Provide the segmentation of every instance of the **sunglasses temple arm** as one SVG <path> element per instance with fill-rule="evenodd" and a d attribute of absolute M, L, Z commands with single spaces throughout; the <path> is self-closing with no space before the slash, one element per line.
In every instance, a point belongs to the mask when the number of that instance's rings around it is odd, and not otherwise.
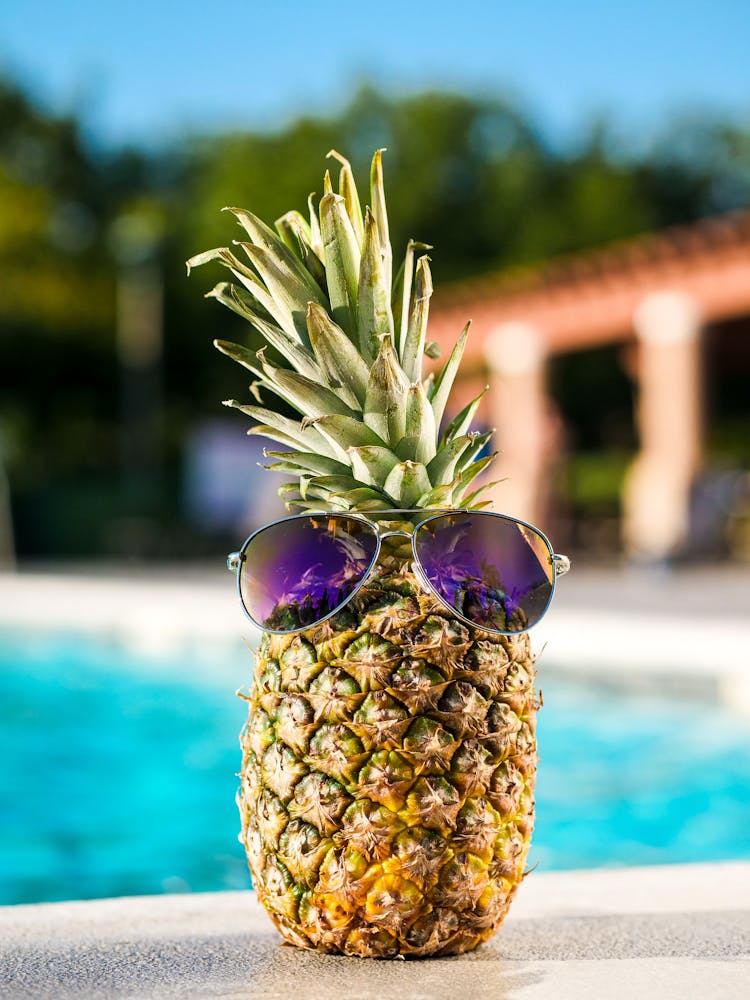
<path fill-rule="evenodd" d="M 240 552 L 232 552 L 227 557 L 226 563 L 228 570 L 234 573 L 238 573 L 242 562 L 242 557 Z"/>

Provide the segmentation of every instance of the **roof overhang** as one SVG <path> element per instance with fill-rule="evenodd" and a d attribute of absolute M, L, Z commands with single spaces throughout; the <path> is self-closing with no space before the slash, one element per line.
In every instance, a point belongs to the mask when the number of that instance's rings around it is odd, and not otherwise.
<path fill-rule="evenodd" d="M 473 334 L 468 341 L 466 359 L 470 368 L 481 360 L 484 339 L 502 322 L 521 322 L 535 328 L 548 354 L 563 353 L 627 340 L 633 337 L 633 317 L 637 307 L 650 294 L 668 291 L 687 295 L 694 301 L 704 324 L 750 315 L 750 212 L 738 212 L 557 259 L 535 268 L 520 269 L 446 286 L 435 295 L 431 312 L 430 334 L 447 354 L 467 319 L 473 319 Z"/>

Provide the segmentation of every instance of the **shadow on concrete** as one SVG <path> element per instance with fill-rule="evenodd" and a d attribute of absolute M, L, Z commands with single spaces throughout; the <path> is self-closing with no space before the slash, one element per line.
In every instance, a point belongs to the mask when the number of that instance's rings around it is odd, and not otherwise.
<path fill-rule="evenodd" d="M 468 956 L 411 962 L 349 958 L 299 950 L 280 943 L 276 936 L 235 935 L 214 938 L 186 937 L 102 944 L 54 944 L 32 948 L 17 945 L 4 951 L 1 976 L 2 996 L 20 1000 L 123 1000 L 128 997 L 168 1000 L 221 997 L 225 1000 L 296 1000 L 380 1000 L 384 997 L 413 1000 L 469 995 L 474 1000 L 505 1000 L 521 988 L 544 978 L 538 972 L 527 976 L 517 962 L 507 963 L 498 956 L 487 955 L 496 968 L 467 961 Z"/>
<path fill-rule="evenodd" d="M 394 960 L 371 961 L 302 951 L 281 944 L 274 933 L 206 936 L 154 937 L 142 941 L 116 940 L 103 944 L 58 940 L 34 948 L 18 944 L 4 951 L 1 977 L 3 995 L 19 1000 L 112 1000 L 129 997 L 147 997 L 156 1000 L 221 997 L 230 1000 L 261 998 L 268 1000 L 379 1000 L 384 996 L 412 1000 L 465 996 L 475 1000 L 507 1000 L 542 982 L 547 974 L 537 963 L 611 959 L 686 958 L 729 959 L 750 952 L 750 910 L 721 913 L 625 915 L 531 919 L 509 923 L 489 944 L 465 956 L 407 962 Z"/>

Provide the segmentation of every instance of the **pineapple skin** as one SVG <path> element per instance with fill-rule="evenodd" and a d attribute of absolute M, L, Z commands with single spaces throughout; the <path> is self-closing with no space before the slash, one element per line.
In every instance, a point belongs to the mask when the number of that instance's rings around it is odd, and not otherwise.
<path fill-rule="evenodd" d="M 299 947 L 366 957 L 453 955 L 472 950 L 498 929 L 523 878 L 533 826 L 536 762 L 534 669 L 528 635 L 497 636 L 466 626 L 421 587 L 406 563 L 387 553 L 350 604 L 327 622 L 295 635 L 265 634 L 257 651 L 247 722 L 240 737 L 243 756 L 238 797 L 244 846 L 257 893 L 283 938 Z"/>

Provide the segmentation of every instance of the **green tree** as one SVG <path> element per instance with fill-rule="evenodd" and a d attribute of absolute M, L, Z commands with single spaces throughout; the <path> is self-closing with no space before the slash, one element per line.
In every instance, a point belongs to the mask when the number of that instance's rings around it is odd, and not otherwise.
<path fill-rule="evenodd" d="M 528 115 L 500 99 L 431 92 L 394 99 L 364 86 L 342 110 L 324 117 L 303 117 L 277 130 L 186 136 L 182 145 L 156 156 L 132 150 L 93 154 L 74 119 L 46 115 L 9 83 L 0 84 L 0 436 L 10 474 L 23 552 L 53 552 L 66 522 L 69 553 L 108 548 L 106 519 L 131 504 L 118 483 L 118 370 L 116 358 L 116 239 L 124 216 L 151 219 L 162 229 L 157 257 L 164 284 L 163 416 L 156 433 L 165 452 L 171 487 L 148 516 L 164 524 L 179 524 L 178 486 L 186 430 L 196 421 L 219 415 L 217 401 L 229 391 L 227 363 L 211 348 L 212 337 L 248 340 L 247 324 L 200 298 L 213 278 L 206 270 L 186 281 L 184 261 L 198 250 L 226 244 L 242 235 L 222 206 L 242 205 L 270 221 L 295 205 L 303 211 L 325 155 L 332 146 L 349 157 L 364 180 L 373 148 L 388 147 L 385 165 L 395 253 L 412 237 L 433 245 L 435 283 L 544 262 L 549 257 L 746 205 L 750 197 L 750 132 L 706 119 L 673 123 L 645 152 L 617 151 L 605 124 L 595 123 L 574 152 L 553 149 Z M 583 426 L 600 418 L 581 403 L 576 411 Z M 69 526 L 87 521 L 88 541 Z M 584 426 L 580 440 L 592 438 Z"/>

